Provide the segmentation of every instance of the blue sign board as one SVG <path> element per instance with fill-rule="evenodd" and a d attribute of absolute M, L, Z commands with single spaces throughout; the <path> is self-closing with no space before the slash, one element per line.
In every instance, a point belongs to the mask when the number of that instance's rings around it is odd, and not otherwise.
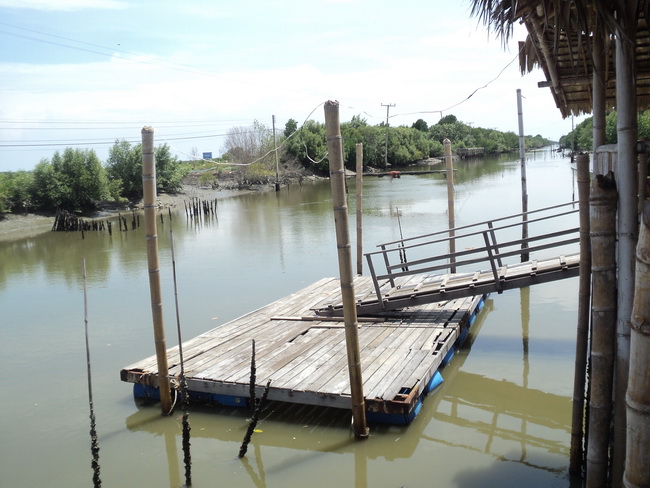
<path fill-rule="evenodd" d="M 203 152 L 203 159 L 211 159 L 212 157 L 212 152 Z"/>

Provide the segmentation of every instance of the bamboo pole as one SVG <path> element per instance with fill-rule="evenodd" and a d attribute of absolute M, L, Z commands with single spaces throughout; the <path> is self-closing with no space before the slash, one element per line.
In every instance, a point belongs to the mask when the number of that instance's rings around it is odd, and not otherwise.
<path fill-rule="evenodd" d="M 451 142 L 448 138 L 443 139 L 445 159 L 447 188 L 448 204 L 449 238 L 450 270 L 451 274 L 456 272 L 455 259 L 456 245 L 454 237 L 456 235 L 454 230 L 455 226 L 454 190 L 454 180 L 453 159 L 451 146 Z"/>
<path fill-rule="evenodd" d="M 354 288 L 350 247 L 348 216 L 345 191 L 345 170 L 343 166 L 342 138 L 340 131 L 339 104 L 335 101 L 329 101 L 324 104 L 330 172 L 334 216 L 336 231 L 341 292 L 343 304 L 345 332 L 349 375 L 351 387 L 352 415 L 352 428 L 357 439 L 363 439 L 368 437 L 368 430 L 366 422 L 361 363 L 358 338 L 356 301 Z"/>
<path fill-rule="evenodd" d="M 172 408 L 171 396 L 166 349 L 166 345 L 162 307 L 160 276 L 158 257 L 158 241 L 155 210 L 156 188 L 156 183 L 153 128 L 144 126 L 141 132 L 142 136 L 143 189 L 144 199 L 143 197 L 144 208 L 149 278 L 155 347 L 157 360 L 161 407 L 163 415 L 170 415 Z"/>
<path fill-rule="evenodd" d="M 583 444 L 584 426 L 586 369 L 589 335 L 590 304 L 591 290 L 591 248 L 589 240 L 589 183 L 590 179 L 589 168 L 589 154 L 581 153 L 576 157 L 579 206 L 580 236 L 580 270 L 578 302 L 577 332 L 572 411 L 572 427 L 570 457 L 570 472 L 574 475 L 582 475 L 584 456 Z"/>
<path fill-rule="evenodd" d="M 527 222 L 528 202 L 527 185 L 524 136 L 522 100 L 521 89 L 517 89 L 518 124 L 519 132 L 519 148 L 520 158 L 522 198 L 522 247 L 521 262 L 525 262 L 529 260 L 529 255 L 528 251 L 523 251 L 528 249 L 528 226 Z"/>
<path fill-rule="evenodd" d="M 276 192 L 280 190 L 279 175 L 279 164 L 277 146 L 276 128 L 275 123 L 275 115 L 272 115 L 273 133 L 274 148 L 275 160 L 275 190 Z"/>
<path fill-rule="evenodd" d="M 616 38 L 616 90 L 618 162 L 616 172 L 619 199 L 618 214 L 618 250 L 617 254 L 618 278 L 616 357 L 614 404 L 614 432 L 612 478 L 612 486 L 622 486 L 625 459 L 626 415 L 625 400 L 629 371 L 630 337 L 630 321 L 634 297 L 635 252 L 638 235 L 638 193 L 637 144 L 636 61 L 636 48 L 635 43 L 637 22 L 635 8 L 636 2 L 627 2 L 625 8 L 627 12 L 621 14 L 622 25 L 626 27 L 625 32 L 619 32 Z"/>
<path fill-rule="evenodd" d="M 624 486 L 631 488 L 650 486 L 650 416 L 650 302 L 648 298 L 650 294 L 650 201 L 645 201 L 643 211 L 639 239 L 636 252 L 635 296 L 631 324 L 630 374 L 626 398 L 627 410 L 627 441 Z"/>
<path fill-rule="evenodd" d="M 593 145 L 592 150 L 595 156 L 597 148 L 605 144 L 606 126 L 606 97 L 605 74 L 605 45 L 601 28 L 596 27 L 593 31 L 592 53 L 593 67 L 593 81 L 592 79 L 593 93 Z"/>
<path fill-rule="evenodd" d="M 609 469 L 609 445 L 612 414 L 612 401 L 616 330 L 616 210 L 617 192 L 611 173 L 607 176 L 597 175 L 592 185 L 590 199 L 590 231 L 592 251 L 592 306 L 593 320 L 591 348 L 588 441 L 586 463 L 586 488 L 608 487 Z"/>
<path fill-rule="evenodd" d="M 363 250 L 362 227 L 362 199 L 363 177 L 363 143 L 357 143 L 356 146 L 356 233 L 357 255 L 357 275 L 363 275 Z"/>

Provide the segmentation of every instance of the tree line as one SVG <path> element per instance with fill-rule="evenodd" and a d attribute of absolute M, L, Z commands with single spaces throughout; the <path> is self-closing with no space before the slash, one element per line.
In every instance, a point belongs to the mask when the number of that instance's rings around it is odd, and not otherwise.
<path fill-rule="evenodd" d="M 356 164 L 356 143 L 363 143 L 364 155 L 364 164 L 380 169 L 385 169 L 389 166 L 404 166 L 423 159 L 442 157 L 444 151 L 443 140 L 450 139 L 453 149 L 476 147 L 484 148 L 486 154 L 495 154 L 519 150 L 519 138 L 515 133 L 475 127 L 460 121 L 453 115 L 447 115 L 435 124 L 430 126 L 421 118 L 410 126 L 386 127 L 385 123 L 372 126 L 359 116 L 354 116 L 350 122 L 340 124 L 343 143 L 344 161 L 347 168 L 354 169 Z M 286 142 L 286 157 L 295 159 L 303 165 L 321 171 L 327 171 L 325 125 L 314 121 L 308 121 L 299 130 L 295 121 L 291 119 L 286 125 L 284 136 L 296 135 Z M 552 143 L 540 135 L 525 137 L 526 148 L 538 148 Z"/>
<path fill-rule="evenodd" d="M 142 197 L 142 149 L 140 144 L 134 146 L 123 140 L 115 143 L 105 164 L 101 162 L 94 150 L 66 148 L 62 153 L 57 151 L 50 160 L 44 159 L 39 162 L 33 171 L 21 171 L 0 173 L 0 213 L 33 211 L 38 212 L 53 212 L 59 210 L 81 213 L 95 209 L 100 202 L 108 201 L 121 203 L 138 200 Z M 172 155 L 168 146 L 164 145 L 155 149 L 158 191 L 173 193 L 179 190 L 187 170 L 176 157 Z"/>
<path fill-rule="evenodd" d="M 31 171 L 0 173 L 0 213 L 29 211 L 52 212 L 60 209 L 81 213 L 94 209 L 101 202 L 119 202 L 136 201 L 142 197 L 142 147 L 123 140 L 115 142 L 105 163 L 101 162 L 93 150 L 67 148 L 62 153 L 56 152 L 50 160 L 44 159 Z M 277 134 L 256 120 L 250 127 L 233 127 L 228 132 L 221 157 L 206 161 L 178 161 L 166 144 L 155 149 L 158 192 L 176 193 L 181 189 L 184 176 L 196 169 L 200 184 L 216 186 L 225 178 L 236 181 L 239 186 L 272 183 L 280 172 L 283 178 L 293 178 L 308 174 L 327 174 L 328 166 L 325 124 L 310 120 L 299 127 L 296 120 L 290 118 L 282 132 Z M 460 121 L 453 115 L 447 115 L 431 127 L 422 118 L 409 126 L 371 125 L 359 115 L 341 125 L 345 166 L 350 169 L 356 169 L 356 143 L 363 143 L 364 165 L 383 170 L 390 166 L 404 166 L 423 159 L 441 157 L 444 151 L 443 140 L 450 139 L 453 149 L 483 147 L 488 155 L 518 150 L 519 138 L 515 133 L 475 127 Z M 526 148 L 532 149 L 548 145 L 552 142 L 537 135 L 525 137 Z"/>
<path fill-rule="evenodd" d="M 588 117 L 579 124 L 570 132 L 560 138 L 560 146 L 578 151 L 592 151 L 593 141 L 593 117 Z M 605 123 L 605 144 L 617 144 L 617 115 L 615 110 L 606 114 Z M 637 118 L 638 130 L 638 135 L 639 139 L 650 139 L 650 111 L 638 112 Z"/>
<path fill-rule="evenodd" d="M 345 167 L 349 169 L 356 169 L 356 143 L 363 143 L 364 165 L 383 170 L 390 166 L 404 166 L 424 159 L 442 157 L 444 149 L 443 140 L 450 139 L 453 149 L 476 147 L 484 147 L 486 155 L 517 151 L 519 146 L 519 136 L 512 131 L 504 132 L 493 129 L 478 128 L 462 122 L 453 115 L 447 115 L 431 127 L 421 118 L 410 126 L 387 127 L 384 122 L 373 126 L 360 116 L 353 116 L 351 121 L 341 124 Z M 325 124 L 308 119 L 300 128 L 296 120 L 290 118 L 279 138 L 274 138 L 265 126 L 256 121 L 252 127 L 240 127 L 232 129 L 228 133 L 223 160 L 251 166 L 250 173 L 263 174 L 266 166 L 268 178 L 273 171 L 274 144 L 279 147 L 279 159 L 285 168 L 299 168 L 316 173 L 327 174 L 328 166 Z M 525 139 L 526 148 L 533 149 L 551 145 L 551 141 L 539 135 L 532 136 L 528 135 Z"/>

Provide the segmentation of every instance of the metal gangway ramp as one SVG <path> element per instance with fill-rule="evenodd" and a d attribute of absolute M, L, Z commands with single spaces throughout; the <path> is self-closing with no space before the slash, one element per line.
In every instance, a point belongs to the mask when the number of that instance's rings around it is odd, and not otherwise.
<path fill-rule="evenodd" d="M 435 302 L 508 290 L 578 276 L 579 272 L 579 253 L 577 244 L 580 240 L 577 201 L 562 204 L 424 235 L 406 238 L 378 245 L 380 250 L 365 254 L 372 279 L 372 288 L 355 289 L 358 316 L 368 315 Z M 338 296 L 332 302 L 318 305 L 317 312 L 322 315 L 342 315 L 342 304 Z M 521 231 L 524 227 L 528 229 L 526 237 Z"/>

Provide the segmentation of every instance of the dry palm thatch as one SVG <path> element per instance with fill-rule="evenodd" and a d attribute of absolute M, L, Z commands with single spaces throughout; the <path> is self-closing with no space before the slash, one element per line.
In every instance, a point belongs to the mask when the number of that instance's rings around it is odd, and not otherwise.
<path fill-rule="evenodd" d="M 591 112 L 592 106 L 593 40 L 595 35 L 601 36 L 604 41 L 605 66 L 603 75 L 606 85 L 606 103 L 608 110 L 615 107 L 615 80 L 613 56 L 615 36 L 636 42 L 637 57 L 639 109 L 650 108 L 650 37 L 645 20 L 650 12 L 650 0 L 627 1 L 623 0 L 596 1 L 591 0 L 473 0 L 471 13 L 506 43 L 512 36 L 514 23 L 524 23 L 528 32 L 527 40 L 520 43 L 520 68 L 523 75 L 536 67 L 541 67 L 548 81 L 540 86 L 549 86 L 563 117 Z"/>

